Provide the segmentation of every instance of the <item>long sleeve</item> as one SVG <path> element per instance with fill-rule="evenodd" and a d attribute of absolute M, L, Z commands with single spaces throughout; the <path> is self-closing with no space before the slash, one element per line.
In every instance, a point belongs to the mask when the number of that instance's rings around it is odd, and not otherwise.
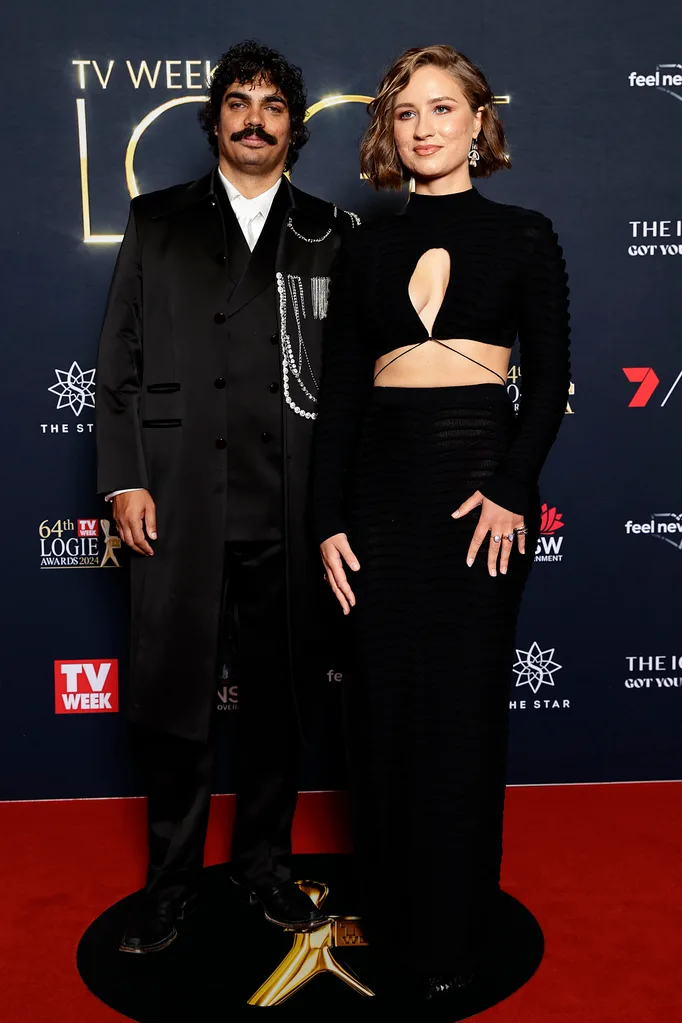
<path fill-rule="evenodd" d="M 346 483 L 365 403 L 371 391 L 374 359 L 365 335 L 367 328 L 361 298 L 361 288 L 369 269 L 363 262 L 361 230 L 357 230 L 344 236 L 331 276 L 329 309 L 323 347 L 323 369 L 315 430 L 313 462 L 312 513 L 314 535 L 318 544 L 336 533 L 347 532 L 344 510 Z"/>
<path fill-rule="evenodd" d="M 142 359 L 142 272 L 139 242 L 133 203 L 111 284 L 99 346 L 97 367 L 96 426 L 98 461 L 97 488 L 100 493 L 148 487 L 138 411 L 141 387 Z"/>
<path fill-rule="evenodd" d="M 501 466 L 481 487 L 482 494 L 493 502 L 519 515 L 527 513 L 530 494 L 535 489 L 540 472 L 562 422 L 566 407 L 570 382 L 568 288 L 566 271 L 562 251 L 550 221 L 539 214 L 537 223 L 525 231 L 530 246 L 529 258 L 524 280 L 519 329 L 521 384 L 521 404 L 515 438 Z"/>

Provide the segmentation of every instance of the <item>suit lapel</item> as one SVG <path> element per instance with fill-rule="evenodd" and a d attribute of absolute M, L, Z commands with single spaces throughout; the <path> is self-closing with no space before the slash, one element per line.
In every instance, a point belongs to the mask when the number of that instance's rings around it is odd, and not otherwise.
<path fill-rule="evenodd" d="M 257 243 L 228 303 L 227 310 L 228 317 L 233 315 L 259 294 L 274 281 L 276 258 L 281 234 L 291 203 L 291 195 L 286 182 L 282 181 L 273 201 L 271 208 Z M 236 217 L 231 210 L 237 230 L 241 233 Z"/>

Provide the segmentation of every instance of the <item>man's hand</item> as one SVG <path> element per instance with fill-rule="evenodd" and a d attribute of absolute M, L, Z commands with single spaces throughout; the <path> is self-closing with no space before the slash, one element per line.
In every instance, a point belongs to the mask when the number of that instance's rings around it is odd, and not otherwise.
<path fill-rule="evenodd" d="M 358 571 L 360 567 L 359 563 L 349 544 L 346 533 L 338 533 L 326 540 L 319 546 L 325 570 L 325 577 L 344 612 L 347 615 L 356 602 L 353 592 L 348 582 L 344 568 L 344 561 L 352 571 Z"/>
<path fill-rule="evenodd" d="M 153 550 L 147 540 L 146 536 L 153 540 L 157 539 L 156 524 L 156 513 L 155 504 L 149 492 L 145 488 L 120 494 L 112 498 L 113 516 L 120 536 L 129 547 L 139 553 L 148 556 L 153 556 Z"/>

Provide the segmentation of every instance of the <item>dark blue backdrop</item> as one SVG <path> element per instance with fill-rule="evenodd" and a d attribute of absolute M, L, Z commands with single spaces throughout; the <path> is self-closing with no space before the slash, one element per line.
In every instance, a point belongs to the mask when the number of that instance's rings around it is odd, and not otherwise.
<path fill-rule="evenodd" d="M 305 70 L 311 105 L 328 96 L 371 96 L 385 64 L 407 46 L 448 41 L 481 63 L 499 97 L 515 169 L 480 186 L 491 197 L 539 209 L 553 218 L 566 252 L 572 287 L 574 390 L 561 435 L 544 474 L 545 534 L 521 618 L 512 708 L 511 782 L 521 783 L 680 777 L 682 679 L 678 592 L 682 559 L 682 499 L 679 470 L 682 357 L 679 340 L 682 233 L 682 11 L 670 0 L 656 6 L 655 17 L 638 1 L 556 4 L 532 0 L 513 6 L 498 0 L 464 4 L 426 0 L 410 5 L 349 0 L 335 8 L 300 0 L 285 5 L 266 0 L 249 7 L 206 1 L 200 10 L 174 0 L 95 4 L 74 0 L 65 8 L 34 0 L 13 8 L 2 44 L 2 75 L 7 79 L 0 189 L 5 208 L 0 274 L 4 296 L 2 435 L 3 439 L 3 667 L 0 685 L 0 789 L 3 798 L 103 796 L 135 793 L 122 713 L 55 713 L 55 661 L 120 661 L 121 690 L 127 681 L 126 551 L 116 550 L 104 567 L 106 509 L 94 493 L 92 374 L 103 305 L 129 200 L 125 161 L 131 135 L 146 115 L 172 100 L 200 96 L 203 66 L 238 39 L 253 35 L 281 49 Z M 311 120 L 312 138 L 295 171 L 296 184 L 366 216 L 399 199 L 375 195 L 358 177 L 356 147 L 366 117 L 362 103 L 348 102 L 321 110 Z M 195 120 L 198 103 L 183 101 L 164 111 L 141 135 L 133 164 L 141 192 L 196 177 L 212 162 Z M 305 788 L 328 788 L 343 785 L 337 726 L 332 721 L 306 759 Z M 235 721 L 234 703 L 224 690 L 224 719 Z M 91 237 L 85 239 L 83 196 L 87 195 Z M 218 786 L 229 787 L 229 764 L 222 763 Z M 155 82 L 136 80 L 144 59 Z M 92 690 L 82 669 L 77 692 Z M 512 367 L 510 388 L 524 386 Z"/>

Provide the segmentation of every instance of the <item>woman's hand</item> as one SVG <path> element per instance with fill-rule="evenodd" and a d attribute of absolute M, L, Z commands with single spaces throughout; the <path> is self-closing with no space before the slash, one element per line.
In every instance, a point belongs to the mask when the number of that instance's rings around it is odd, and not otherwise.
<path fill-rule="evenodd" d="M 525 525 L 522 517 L 507 510 L 487 499 L 480 491 L 477 491 L 452 514 L 452 518 L 460 518 L 482 504 L 481 516 L 473 536 L 467 555 L 467 565 L 471 567 L 488 533 L 490 537 L 488 552 L 488 569 L 491 576 L 496 576 L 499 556 L 499 572 L 506 575 L 511 551 L 515 539 L 520 553 L 525 553 Z"/>
<path fill-rule="evenodd" d="M 355 606 L 356 600 L 345 573 L 344 562 L 353 571 L 358 571 L 360 567 L 359 563 L 350 546 L 345 533 L 338 533 L 324 541 L 320 546 L 320 550 L 325 570 L 325 577 L 343 610 L 344 614 L 348 614 L 351 607 Z"/>

